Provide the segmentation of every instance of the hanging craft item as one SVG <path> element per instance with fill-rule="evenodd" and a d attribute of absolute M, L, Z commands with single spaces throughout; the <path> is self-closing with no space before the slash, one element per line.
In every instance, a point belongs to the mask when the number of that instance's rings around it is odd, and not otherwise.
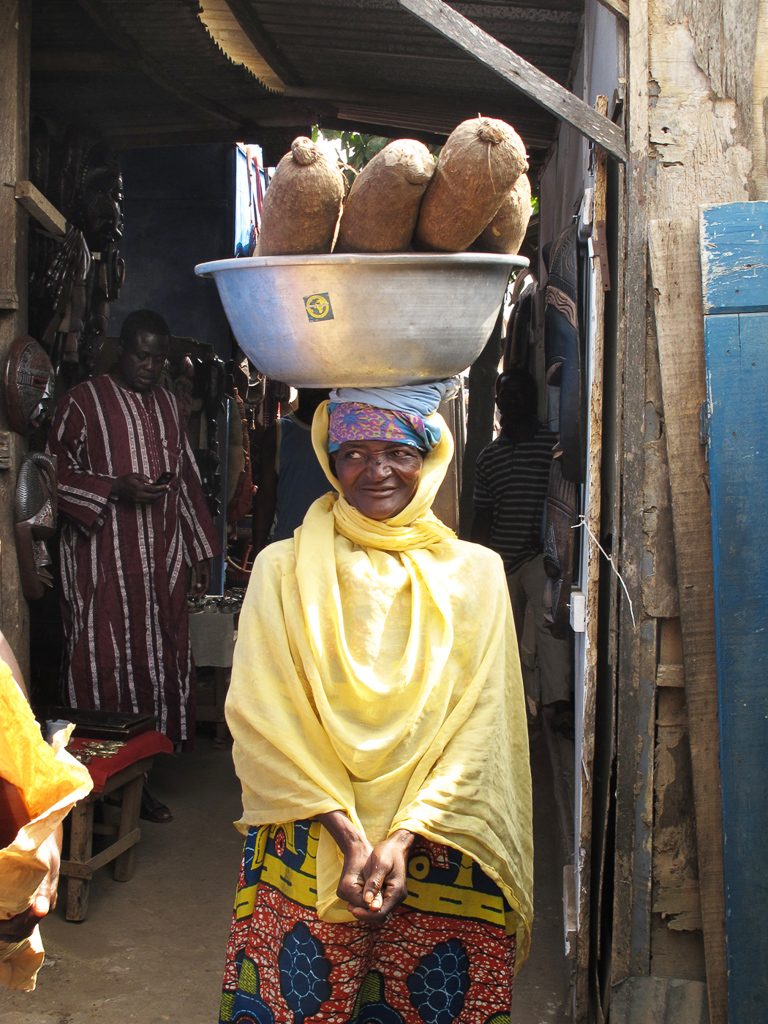
<path fill-rule="evenodd" d="M 568 636 L 570 619 L 569 612 L 575 545 L 574 538 L 577 509 L 577 485 L 565 479 L 562 470 L 562 456 L 552 459 L 544 515 L 543 544 L 543 562 L 547 578 L 544 594 L 544 622 L 555 637 L 562 639 Z"/>
<path fill-rule="evenodd" d="M 194 452 L 202 480 L 203 488 L 212 515 L 217 516 L 222 512 L 220 463 L 218 429 L 218 417 L 224 408 L 225 388 L 224 362 L 215 355 L 205 360 L 199 359 L 195 360 L 195 393 L 202 398 L 203 433 L 200 440 L 208 442 Z"/>
<path fill-rule="evenodd" d="M 503 371 L 506 372 L 515 367 L 527 368 L 531 347 L 535 342 L 533 322 L 534 310 L 534 300 L 537 294 L 538 286 L 535 278 L 529 271 L 523 271 L 517 276 L 512 292 L 512 309 L 503 348 Z"/>
<path fill-rule="evenodd" d="M 580 326 L 578 312 L 578 253 L 577 226 L 575 222 L 559 236 L 551 246 L 544 249 L 544 259 L 549 276 L 545 294 L 545 351 L 547 384 L 559 388 L 559 448 L 562 452 L 562 474 L 565 479 L 577 483 L 583 482 L 585 460 L 584 443 L 585 429 Z"/>
<path fill-rule="evenodd" d="M 50 569 L 51 559 L 44 542 L 55 535 L 57 522 L 56 469 L 54 461 L 43 453 L 38 452 L 25 456 L 19 471 L 14 502 L 16 547 L 23 593 L 28 601 L 41 599 L 47 588 L 53 587 L 53 577 Z"/>
<path fill-rule="evenodd" d="M 62 375 L 66 386 L 93 375 L 99 344 L 107 329 L 110 303 L 117 298 L 124 279 L 124 263 L 118 251 L 123 229 L 123 197 L 122 176 L 117 158 L 102 141 L 70 129 L 65 136 L 56 172 L 49 160 L 47 195 L 66 217 L 69 226 L 63 241 L 34 232 L 31 239 L 30 319 L 50 354 L 57 372 Z"/>
<path fill-rule="evenodd" d="M 54 372 L 51 361 L 43 347 L 31 336 L 19 336 L 12 343 L 6 365 L 4 384 L 6 405 L 10 427 L 18 433 L 26 436 L 31 430 L 46 425 L 49 417 L 48 408 L 53 388 Z"/>

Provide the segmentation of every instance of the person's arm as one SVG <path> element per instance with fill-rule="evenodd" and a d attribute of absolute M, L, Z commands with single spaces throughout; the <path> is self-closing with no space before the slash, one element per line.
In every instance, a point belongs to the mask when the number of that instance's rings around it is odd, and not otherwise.
<path fill-rule="evenodd" d="M 277 429 L 274 423 L 265 433 L 262 446 L 260 480 L 255 496 L 252 531 L 254 555 L 262 550 L 266 544 L 276 511 L 277 485 L 276 457 L 277 453 Z"/>
<path fill-rule="evenodd" d="M 491 532 L 493 520 L 493 513 L 492 509 L 475 507 L 473 519 L 470 534 L 470 540 L 485 546 L 490 546 Z"/>
<path fill-rule="evenodd" d="M 351 911 L 364 906 L 363 900 L 364 870 L 372 849 L 371 845 L 364 833 L 356 828 L 344 811 L 335 810 L 316 816 L 320 823 L 331 835 L 342 854 L 343 866 L 337 893 L 340 899 L 346 900 Z"/>
<path fill-rule="evenodd" d="M 83 410 L 71 397 L 65 396 L 58 405 L 49 434 L 47 449 L 49 454 L 56 457 L 57 471 L 57 494 L 59 511 L 73 520 L 87 533 L 98 528 L 104 521 L 115 483 L 114 477 L 93 473 L 90 469 L 87 450 L 88 422 Z"/>

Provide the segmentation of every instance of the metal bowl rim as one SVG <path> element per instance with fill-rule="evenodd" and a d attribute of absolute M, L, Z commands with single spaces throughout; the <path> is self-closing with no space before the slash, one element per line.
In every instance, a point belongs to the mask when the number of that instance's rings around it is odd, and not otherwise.
<path fill-rule="evenodd" d="M 516 267 L 523 269 L 529 267 L 530 261 L 525 256 L 490 253 L 345 253 L 290 256 L 259 256 L 221 259 L 197 264 L 193 270 L 197 276 L 212 276 L 219 272 L 232 269 L 245 270 L 255 268 L 323 265 L 327 266 L 360 265 L 376 266 L 409 265 L 444 267 L 469 265 L 484 266 L 508 266 L 510 270 Z"/>

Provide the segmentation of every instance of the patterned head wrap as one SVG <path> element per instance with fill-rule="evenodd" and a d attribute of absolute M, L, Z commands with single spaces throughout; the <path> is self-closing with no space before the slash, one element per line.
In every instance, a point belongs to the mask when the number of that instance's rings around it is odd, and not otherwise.
<path fill-rule="evenodd" d="M 440 442 L 440 427 L 428 420 L 443 399 L 453 397 L 457 389 L 456 382 L 449 380 L 429 384 L 394 388 L 340 389 L 330 392 L 328 450 L 332 454 L 346 441 L 383 440 L 412 446 L 423 452 L 430 451 Z"/>

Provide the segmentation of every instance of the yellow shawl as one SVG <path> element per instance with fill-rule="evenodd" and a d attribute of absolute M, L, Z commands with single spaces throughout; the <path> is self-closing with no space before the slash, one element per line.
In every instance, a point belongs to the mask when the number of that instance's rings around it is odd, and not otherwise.
<path fill-rule="evenodd" d="M 342 808 L 374 844 L 401 827 L 470 855 L 500 887 L 518 919 L 518 961 L 527 955 L 532 917 L 532 845 L 530 768 L 522 683 L 510 604 L 501 559 L 487 548 L 459 541 L 429 510 L 453 454 L 453 441 L 444 422 L 442 440 L 426 457 L 417 492 L 408 507 L 391 520 L 377 523 L 361 515 L 340 496 L 329 494 L 315 502 L 292 540 L 271 544 L 256 560 L 241 614 L 226 712 L 234 742 L 233 757 L 243 790 L 244 813 L 238 827 L 291 821 Z M 332 838 L 323 830 L 317 858 L 318 914 L 326 920 L 353 920 L 335 894 L 342 861 Z M 318 457 L 337 492 L 341 489 L 330 469 L 326 449 L 328 415 L 325 403 L 314 416 L 313 440 Z"/>

